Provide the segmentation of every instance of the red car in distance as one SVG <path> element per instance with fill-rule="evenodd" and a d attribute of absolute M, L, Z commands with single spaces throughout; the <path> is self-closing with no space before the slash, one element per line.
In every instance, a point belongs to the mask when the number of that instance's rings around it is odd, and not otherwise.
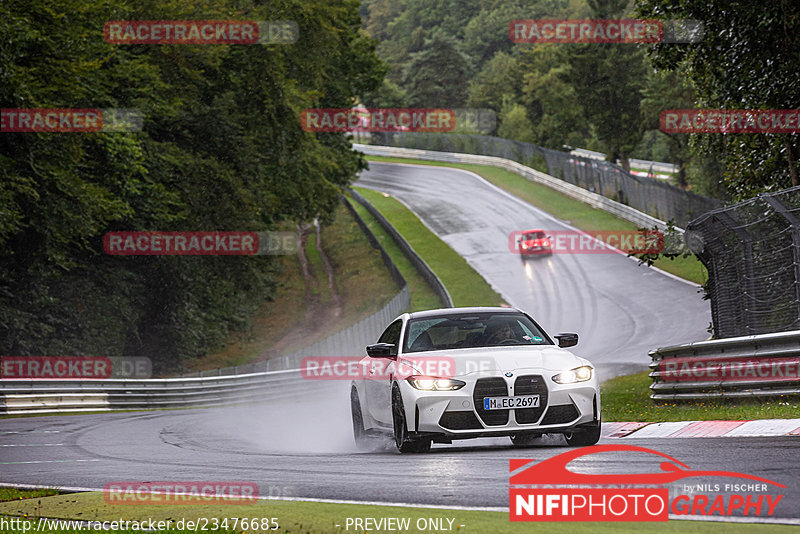
<path fill-rule="evenodd" d="M 519 252 L 523 260 L 526 260 L 528 256 L 546 254 L 552 254 L 551 241 L 551 237 L 545 234 L 544 230 L 538 229 L 523 231 L 521 236 L 518 240 Z"/>

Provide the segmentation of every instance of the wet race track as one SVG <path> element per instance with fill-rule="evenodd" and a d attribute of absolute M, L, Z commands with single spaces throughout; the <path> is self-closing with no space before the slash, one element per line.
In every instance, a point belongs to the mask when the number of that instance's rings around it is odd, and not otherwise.
<path fill-rule="evenodd" d="M 80 488 L 103 488 L 108 482 L 127 480 L 236 480 L 257 482 L 262 496 L 408 503 L 508 510 L 509 458 L 545 459 L 566 451 L 561 436 L 543 438 L 538 446 L 523 450 L 514 449 L 507 438 L 485 439 L 435 446 L 428 455 L 400 455 L 385 443 L 369 453 L 357 452 L 352 440 L 347 383 L 335 382 L 323 385 L 317 394 L 260 405 L 211 409 L 9 419 L 0 423 L 0 481 L 7 483 L 38 484 Z M 388 193 L 403 202 L 489 281 L 507 302 L 530 313 L 548 332 L 577 331 L 581 339 L 574 352 L 595 362 L 602 378 L 646 369 L 649 350 L 659 346 L 706 339 L 710 312 L 695 286 L 646 268 L 620 254 L 557 254 L 524 262 L 507 248 L 510 231 L 534 228 L 557 231 L 569 226 L 501 191 L 471 173 L 445 168 L 373 163 L 356 184 Z M 603 437 L 601 443 L 623 443 L 656 449 L 696 469 L 737 471 L 771 479 L 788 486 L 774 516 L 800 518 L 800 469 L 794 460 L 800 452 L 800 438 L 722 438 L 622 439 Z M 643 453 L 609 452 L 578 460 L 576 470 L 594 473 L 658 472 L 659 462 Z"/>

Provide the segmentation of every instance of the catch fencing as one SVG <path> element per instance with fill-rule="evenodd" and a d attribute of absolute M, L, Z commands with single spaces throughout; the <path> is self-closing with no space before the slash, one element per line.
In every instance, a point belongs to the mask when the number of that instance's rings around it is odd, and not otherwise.
<path fill-rule="evenodd" d="M 478 135 L 411 132 L 395 132 L 373 136 L 372 143 L 398 147 L 493 156 L 507 159 L 526 165 L 564 181 L 629 206 L 664 221 L 673 220 L 675 225 L 682 228 L 692 219 L 706 212 L 723 206 L 721 201 L 701 196 L 669 184 L 660 179 L 633 175 L 615 164 L 608 162 L 541 147 L 532 144 L 495 137 Z"/>
<path fill-rule="evenodd" d="M 685 235 L 688 246 L 706 266 L 709 276 L 707 289 L 711 302 L 714 337 L 719 338 L 796 330 L 800 329 L 800 186 L 774 193 L 762 194 L 743 202 L 707 213 L 689 223 Z"/>
<path fill-rule="evenodd" d="M 371 145 L 361 145 L 353 144 L 355 149 L 368 155 L 408 158 L 445 162 L 465 163 L 494 166 L 511 171 L 533 182 L 544 185 L 570 197 L 629 221 L 641 227 L 651 228 L 656 227 L 663 231 L 668 229 L 667 223 L 643 212 L 631 207 L 561 180 L 512 160 L 499 157 L 434 151 Z M 673 228 L 674 233 L 682 240 L 683 230 L 679 228 Z"/>

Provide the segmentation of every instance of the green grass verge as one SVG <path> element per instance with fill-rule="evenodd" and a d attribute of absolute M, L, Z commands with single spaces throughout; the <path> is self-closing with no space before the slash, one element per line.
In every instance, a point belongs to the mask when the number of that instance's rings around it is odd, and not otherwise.
<path fill-rule="evenodd" d="M 327 313 L 327 321 L 314 321 L 303 327 L 308 310 L 305 297 L 306 287 L 297 255 L 282 256 L 279 260 L 281 267 L 279 285 L 273 301 L 265 302 L 255 319 L 251 329 L 235 334 L 227 345 L 191 362 L 191 371 L 246 364 L 257 359 L 285 354 L 312 344 L 355 324 L 377 311 L 391 299 L 398 291 L 378 251 L 373 248 L 351 214 L 342 206 L 337 206 L 333 221 L 321 229 L 323 247 L 335 270 L 335 283 L 343 302 L 343 309 L 338 317 L 324 311 L 334 305 L 322 259 L 315 245 L 316 237 L 314 233 L 308 236 L 305 251 L 316 278 L 316 286 L 313 290 L 314 302 L 310 305 L 321 314 Z"/>
<path fill-rule="evenodd" d="M 795 397 L 774 398 L 767 400 L 752 399 L 716 401 L 712 400 L 685 402 L 654 402 L 649 397 L 652 380 L 646 371 L 632 375 L 616 377 L 601 384 L 603 418 L 607 421 L 645 421 L 652 422 L 702 420 L 745 420 L 783 418 L 796 418 L 800 412 L 800 401 Z"/>
<path fill-rule="evenodd" d="M 410 311 L 416 311 L 439 308 L 442 304 L 438 297 L 391 237 L 371 214 L 360 204 L 354 200 L 350 200 L 352 205 L 381 244 L 409 285 L 410 295 Z"/>
<path fill-rule="evenodd" d="M 201 518 L 276 518 L 280 528 L 271 532 L 307 534 L 330 533 L 364 533 L 365 529 L 347 525 L 347 518 L 408 518 L 410 528 L 400 532 L 431 532 L 437 529 L 417 530 L 417 520 L 437 519 L 442 521 L 446 531 L 452 519 L 452 532 L 511 534 L 546 530 L 550 534 L 638 533 L 644 530 L 651 533 L 678 533 L 693 532 L 703 534 L 750 532 L 760 533 L 777 532 L 792 532 L 797 527 L 789 526 L 678 521 L 659 523 L 553 523 L 510 523 L 507 512 L 494 512 L 323 503 L 295 501 L 260 501 L 249 506 L 219 505 L 182 506 L 160 505 L 123 506 L 106 504 L 101 493 L 84 493 L 57 496 L 11 503 L 0 503 L 0 514 L 21 516 L 94 520 L 135 520 L 152 519 L 157 521 L 171 519 L 173 525 L 179 520 L 189 521 Z M 237 528 L 237 532 L 267 532 L 260 530 Z M 179 532 L 193 532 L 187 529 Z M 8 529 L 0 532 L 14 532 Z"/>
<path fill-rule="evenodd" d="M 32 490 L 2 487 L 0 490 L 0 502 L 5 502 L 12 501 L 57 495 L 59 493 L 57 489 L 53 488 L 33 489 Z"/>
<path fill-rule="evenodd" d="M 311 294 L 319 299 L 320 302 L 325 303 L 330 301 L 331 296 L 327 278 L 322 259 L 316 245 L 316 235 L 313 231 L 308 235 L 304 251 L 311 270 L 316 275 L 317 284 L 311 288 Z"/>
<path fill-rule="evenodd" d="M 505 303 L 500 295 L 493 290 L 481 275 L 476 272 L 467 262 L 448 245 L 426 227 L 415 214 L 395 199 L 368 189 L 356 188 L 397 230 L 440 278 L 450 294 L 455 306 L 497 306 Z"/>
<path fill-rule="evenodd" d="M 599 209 L 594 208 L 543 185 L 532 182 L 521 176 L 501 168 L 482 165 L 438 162 L 403 158 L 393 158 L 377 156 L 367 156 L 368 161 L 419 164 L 457 168 L 474 172 L 493 184 L 503 189 L 534 206 L 555 216 L 582 230 L 637 230 L 636 225 Z M 655 266 L 665 271 L 698 284 L 703 284 L 706 279 L 706 269 L 694 255 L 686 258 L 677 258 L 673 260 L 661 258 L 655 262 Z"/>

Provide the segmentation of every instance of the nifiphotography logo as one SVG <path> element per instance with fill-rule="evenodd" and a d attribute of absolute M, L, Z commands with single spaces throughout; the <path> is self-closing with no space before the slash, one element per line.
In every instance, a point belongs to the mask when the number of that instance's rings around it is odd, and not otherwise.
<path fill-rule="evenodd" d="M 693 470 L 678 460 L 656 450 L 630 445 L 599 445 L 570 451 L 531 465 L 531 459 L 510 459 L 510 481 L 509 504 L 510 521 L 667 521 L 670 513 L 676 516 L 738 516 L 773 517 L 776 507 L 785 495 L 768 493 L 769 487 L 786 488 L 783 484 L 763 478 L 738 472 Z M 637 464 L 643 454 L 655 455 L 660 471 L 648 473 L 611 474 L 577 473 L 567 469 L 568 464 L 583 457 L 598 453 L 623 452 L 636 456 Z M 687 478 L 701 479 L 703 483 L 669 485 Z M 725 479 L 714 483 L 706 482 L 708 477 Z"/>

